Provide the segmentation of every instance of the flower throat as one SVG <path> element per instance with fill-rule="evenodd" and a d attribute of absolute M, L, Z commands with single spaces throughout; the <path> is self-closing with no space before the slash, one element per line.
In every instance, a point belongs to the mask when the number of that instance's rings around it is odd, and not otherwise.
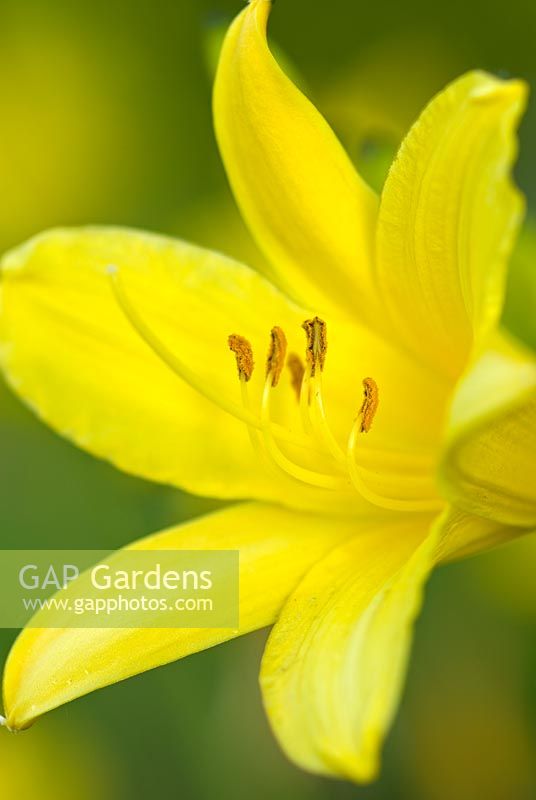
<path fill-rule="evenodd" d="M 193 370 L 167 347 L 141 317 L 124 289 L 117 267 L 110 265 L 107 269 L 115 298 L 124 315 L 137 334 L 174 373 L 207 399 L 246 425 L 252 446 L 266 466 L 302 484 L 324 490 L 346 493 L 353 490 L 373 505 L 396 511 L 426 511 L 438 508 L 436 500 L 409 500 L 385 497 L 374 492 L 367 484 L 367 470 L 357 462 L 359 438 L 371 430 L 379 405 L 379 390 L 374 378 L 363 378 L 363 399 L 349 434 L 345 449 L 337 440 L 330 427 L 326 412 L 322 379 L 327 353 L 327 325 L 317 316 L 302 323 L 306 340 L 304 362 L 297 353 L 287 354 L 287 340 L 283 329 L 277 326 L 271 329 L 260 408 L 256 410 L 252 406 L 248 385 L 255 371 L 253 350 L 249 341 L 241 334 L 233 333 L 228 336 L 228 345 L 235 357 L 241 394 L 240 404 L 226 396 Z M 298 433 L 274 421 L 272 417 L 272 398 L 279 385 L 285 365 L 289 371 L 291 388 L 299 404 L 302 431 Z M 306 465 L 312 457 L 321 458 L 329 467 L 321 472 Z M 290 457 L 281 445 L 293 446 L 293 453 L 297 447 L 305 459 Z M 397 455 L 390 451 L 389 456 Z"/>

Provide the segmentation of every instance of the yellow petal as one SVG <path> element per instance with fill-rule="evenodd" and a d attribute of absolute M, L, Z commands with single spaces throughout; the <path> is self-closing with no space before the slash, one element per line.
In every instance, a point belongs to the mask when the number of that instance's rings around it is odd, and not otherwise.
<path fill-rule="evenodd" d="M 373 779 L 377 773 L 380 746 L 399 699 L 410 647 L 412 623 L 420 607 L 422 588 L 431 566 L 436 537 L 428 534 L 431 518 L 412 516 L 408 521 L 388 526 L 376 526 L 340 546 L 312 568 L 287 602 L 269 638 L 262 665 L 261 680 L 265 705 L 275 733 L 288 756 L 304 768 L 314 772 L 349 778 L 361 783 Z"/>
<path fill-rule="evenodd" d="M 532 530 L 473 515 L 451 506 L 446 509 L 438 521 L 437 526 L 438 541 L 434 560 L 439 563 L 457 560 L 492 549 L 524 535 L 530 534 Z"/>
<path fill-rule="evenodd" d="M 349 159 L 324 119 L 281 70 L 270 52 L 266 40 L 266 26 L 271 7 L 269 0 L 252 0 L 231 26 L 223 46 L 215 85 L 214 100 L 215 127 L 221 153 L 235 197 L 256 239 L 271 261 L 273 274 L 284 288 L 302 301 L 323 311 L 330 300 L 355 310 L 367 288 L 377 207 L 377 198 L 356 173 Z"/>
<path fill-rule="evenodd" d="M 301 322 L 305 316 L 255 272 L 227 258 L 171 239 L 122 229 L 93 228 L 55 231 L 42 235 L 7 255 L 1 264 L 0 359 L 12 387 L 53 428 L 96 456 L 105 458 L 126 471 L 198 493 L 222 497 L 248 497 L 277 492 L 252 449 L 245 426 L 178 378 L 152 351 L 131 326 L 117 302 L 105 267 L 116 264 L 126 293 L 140 315 L 166 345 L 222 402 L 226 398 L 240 406 L 240 392 L 234 360 L 226 344 L 229 333 L 245 334 L 261 357 L 260 374 L 271 327 L 276 323 L 295 336 L 295 347 L 302 343 Z"/>
<path fill-rule="evenodd" d="M 460 383 L 454 398 L 449 420 L 444 454 L 440 470 L 440 479 L 444 493 L 452 503 L 467 512 L 509 525 L 529 527 L 536 525 L 536 483 L 534 479 L 536 463 L 536 360 L 533 354 L 510 342 L 504 337 L 497 340 L 493 348 L 486 351 Z"/>
<path fill-rule="evenodd" d="M 522 200 L 510 181 L 510 169 L 516 153 L 515 129 L 525 104 L 526 86 L 520 81 L 502 81 L 484 73 L 472 72 L 457 80 L 431 102 L 405 139 L 385 185 L 380 207 L 377 249 L 377 272 L 379 288 L 387 304 L 394 328 L 403 344 L 423 360 L 452 375 L 460 373 L 472 348 L 479 346 L 484 336 L 497 321 L 501 312 L 504 290 L 505 268 L 522 211 Z"/>
<path fill-rule="evenodd" d="M 131 546 L 145 550 L 174 549 L 196 550 L 239 549 L 240 567 L 240 626 L 239 630 L 217 629 L 25 629 L 15 643 L 8 659 L 4 676 L 4 707 L 9 727 L 16 730 L 26 727 L 47 711 L 97 689 L 272 623 L 286 598 L 309 567 L 354 530 L 352 523 L 288 512 L 273 506 L 245 503 L 149 537 Z"/>
<path fill-rule="evenodd" d="M 252 447 L 245 422 L 224 411 L 243 412 L 235 361 L 226 344 L 229 333 L 241 333 L 251 342 L 257 366 L 248 385 L 253 416 L 259 416 L 270 330 L 275 324 L 285 329 L 290 351 L 304 355 L 305 339 L 301 324 L 311 313 L 297 307 L 257 273 L 223 256 L 163 237 L 117 228 L 63 230 L 44 234 L 6 256 L 2 263 L 0 322 L 0 360 L 13 388 L 47 423 L 81 447 L 131 473 L 210 496 L 273 500 L 297 507 L 347 512 L 360 510 L 366 505 L 351 488 L 342 492 L 317 491 L 268 466 Z M 439 443 L 439 432 L 445 398 L 444 388 L 372 333 L 337 319 L 328 319 L 330 346 L 325 374 L 327 409 L 341 442 L 345 441 L 362 400 L 360 380 L 369 373 L 377 379 L 383 395 L 376 426 L 362 447 L 406 449 L 408 444 L 432 454 Z M 150 348 L 130 324 L 115 295 L 105 266 L 115 263 L 124 292 L 143 321 L 211 396 L 213 403 L 178 376 Z M 301 435 L 299 406 L 286 369 L 272 403 L 278 423 Z M 387 478 L 390 484 L 414 479 L 404 463 Z M 427 466 L 424 494 L 431 493 L 433 475 Z M 334 469 L 330 462 L 316 468 Z"/>

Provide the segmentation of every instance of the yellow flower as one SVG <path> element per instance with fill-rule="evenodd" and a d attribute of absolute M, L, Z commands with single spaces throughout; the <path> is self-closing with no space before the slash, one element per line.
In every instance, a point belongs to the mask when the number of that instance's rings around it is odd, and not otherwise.
<path fill-rule="evenodd" d="M 367 782 L 377 774 L 379 748 L 397 706 L 424 582 L 435 564 L 502 542 L 535 528 L 536 361 L 497 330 L 507 259 L 522 212 L 522 200 L 508 177 L 515 152 L 514 130 L 525 101 L 525 85 L 476 72 L 465 75 L 431 101 L 404 141 L 379 198 L 359 177 L 325 121 L 278 67 L 267 47 L 265 34 L 270 2 L 253 0 L 230 27 L 222 51 L 215 86 L 215 128 L 228 175 L 242 214 L 271 263 L 266 277 L 217 253 L 154 235 L 112 228 L 64 230 L 43 234 L 4 258 L 0 326 L 2 364 L 10 383 L 49 425 L 90 452 L 134 474 L 179 486 L 195 493 L 244 501 L 219 512 L 136 543 L 136 548 L 240 549 L 241 613 L 239 630 L 25 630 L 14 646 L 5 669 L 4 700 L 8 726 L 18 730 L 51 709 L 98 688 L 274 622 L 260 671 L 264 702 L 275 733 L 289 757 L 308 770 Z M 261 360 L 270 345 L 265 372 Z"/>

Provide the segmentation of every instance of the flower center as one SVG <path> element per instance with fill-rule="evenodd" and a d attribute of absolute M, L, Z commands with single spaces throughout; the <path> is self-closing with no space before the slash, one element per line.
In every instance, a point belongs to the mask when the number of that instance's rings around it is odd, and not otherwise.
<path fill-rule="evenodd" d="M 302 327 L 306 334 L 305 364 L 297 353 L 287 354 L 287 341 L 284 331 L 276 325 L 271 330 L 262 397 L 259 410 L 252 407 L 248 386 L 254 371 L 254 357 L 251 345 L 244 336 L 234 333 L 228 336 L 228 345 L 235 357 L 241 391 L 241 403 L 237 403 L 201 377 L 167 347 L 141 317 L 124 289 L 117 267 L 110 265 L 107 269 L 116 301 L 134 330 L 159 358 L 179 377 L 220 408 L 246 424 L 252 445 L 264 463 L 295 481 L 320 489 L 347 493 L 353 489 L 374 506 L 397 511 L 424 511 L 437 509 L 440 504 L 435 500 L 389 498 L 374 492 L 367 483 L 370 474 L 357 460 L 360 437 L 371 430 L 379 404 L 379 389 L 372 377 L 363 378 L 363 400 L 352 425 L 345 448 L 339 443 L 328 422 L 322 378 L 327 354 L 327 330 L 325 322 L 318 317 L 304 321 Z M 302 432 L 296 432 L 274 421 L 272 414 L 272 398 L 279 385 L 285 364 L 290 372 L 290 383 L 299 404 Z M 376 450 L 373 455 L 391 460 L 399 455 L 404 466 L 410 459 L 409 454 L 390 451 L 386 453 Z M 311 464 L 320 462 L 327 469 L 319 470 L 311 468 Z M 293 453 L 292 457 L 287 453 L 290 445 Z M 294 456 L 297 450 L 302 457 Z"/>

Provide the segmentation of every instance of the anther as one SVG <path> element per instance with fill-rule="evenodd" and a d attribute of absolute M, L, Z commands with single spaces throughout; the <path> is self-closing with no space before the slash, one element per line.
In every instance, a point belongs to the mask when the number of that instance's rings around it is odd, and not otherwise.
<path fill-rule="evenodd" d="M 248 340 L 243 336 L 236 334 L 231 334 L 228 338 L 228 345 L 230 349 L 234 354 L 236 358 L 238 373 L 240 380 L 248 382 L 252 376 L 254 365 L 252 347 Z"/>
<path fill-rule="evenodd" d="M 302 327 L 306 333 L 307 341 L 306 357 L 307 361 L 310 366 L 310 373 L 313 378 L 315 376 L 317 369 L 322 372 L 324 365 L 327 348 L 326 323 L 317 316 L 312 319 L 303 321 Z"/>
<path fill-rule="evenodd" d="M 284 366 L 287 347 L 287 341 L 283 330 L 279 326 L 274 326 L 271 331 L 271 336 L 270 345 L 267 358 L 266 371 L 266 376 L 271 378 L 271 386 L 276 387 L 278 383 Z"/>
<path fill-rule="evenodd" d="M 376 382 L 371 377 L 366 377 L 363 381 L 364 393 L 364 397 L 360 412 L 361 418 L 360 433 L 369 433 L 378 407 L 379 399 L 378 388 Z"/>
<path fill-rule="evenodd" d="M 296 353 L 290 353 L 287 360 L 287 366 L 290 372 L 291 378 L 291 385 L 296 394 L 299 403 L 300 399 L 301 391 L 305 370 L 302 360 Z"/>

